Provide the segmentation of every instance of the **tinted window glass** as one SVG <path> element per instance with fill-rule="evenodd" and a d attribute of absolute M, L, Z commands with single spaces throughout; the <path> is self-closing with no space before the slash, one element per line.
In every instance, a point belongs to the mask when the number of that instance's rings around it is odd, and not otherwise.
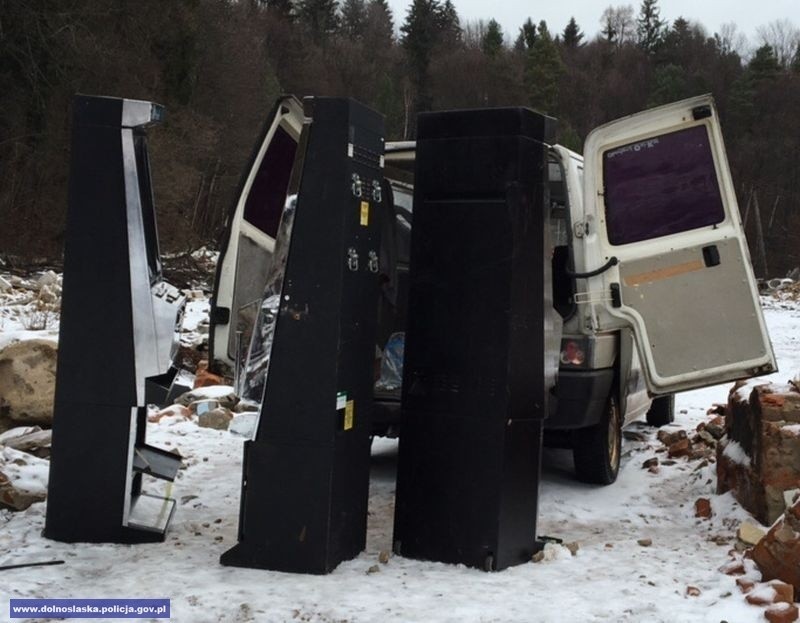
<path fill-rule="evenodd" d="M 691 128 L 637 142 L 607 151 L 603 156 L 603 166 L 607 228 L 610 244 L 622 245 L 708 226 L 721 222 L 725 217 L 706 127 L 696 126 Z"/>
<path fill-rule="evenodd" d="M 286 198 L 287 190 L 297 147 L 296 141 L 284 130 L 278 127 L 262 160 L 246 201 L 244 212 L 244 219 L 271 237 L 276 238 L 279 222 Z"/>

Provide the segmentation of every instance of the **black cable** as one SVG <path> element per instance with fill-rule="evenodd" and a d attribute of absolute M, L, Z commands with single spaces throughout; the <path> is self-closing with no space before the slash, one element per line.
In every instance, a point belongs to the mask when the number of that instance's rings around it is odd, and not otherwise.
<path fill-rule="evenodd" d="M 604 265 L 594 270 L 582 273 L 573 271 L 566 267 L 564 269 L 567 275 L 573 278 L 589 278 L 601 274 L 619 263 L 617 256 L 612 256 Z"/>

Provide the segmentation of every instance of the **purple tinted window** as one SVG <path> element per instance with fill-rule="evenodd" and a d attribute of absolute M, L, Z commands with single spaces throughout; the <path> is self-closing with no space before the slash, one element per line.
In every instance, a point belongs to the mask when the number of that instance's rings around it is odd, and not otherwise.
<path fill-rule="evenodd" d="M 626 145 L 604 152 L 603 161 L 607 229 L 610 244 L 623 245 L 721 223 L 725 216 L 706 127 L 701 125 Z"/>
<path fill-rule="evenodd" d="M 246 201 L 244 212 L 244 219 L 271 237 L 276 237 L 280 219 L 286 198 L 287 189 L 291 174 L 297 145 L 294 139 L 282 128 L 278 127 L 262 160 Z"/>

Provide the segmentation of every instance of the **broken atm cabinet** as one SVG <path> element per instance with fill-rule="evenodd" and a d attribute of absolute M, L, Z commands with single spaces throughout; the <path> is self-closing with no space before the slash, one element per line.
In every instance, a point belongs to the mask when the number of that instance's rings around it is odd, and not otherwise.
<path fill-rule="evenodd" d="M 547 192 L 547 144 L 553 141 L 556 121 L 525 108 L 426 113 L 419 116 L 414 197 L 414 211 L 402 405 L 403 410 L 394 527 L 394 549 L 399 555 L 496 570 L 528 561 L 537 549 L 536 528 L 543 423 L 556 373 L 560 327 L 552 307 Z"/>
<path fill-rule="evenodd" d="M 148 386 L 168 385 L 177 369 L 173 366 L 184 302 L 182 294 L 162 277 L 145 128 L 162 120 L 163 108 L 152 102 L 80 95 L 74 98 L 69 198 L 64 257 L 64 273 L 48 497 L 44 536 L 61 541 L 137 543 L 163 540 L 175 507 L 175 500 L 143 491 L 143 476 L 174 481 L 180 465 L 179 456 L 146 444 L 146 411 Z"/>
<path fill-rule="evenodd" d="M 292 169 L 280 179 L 286 183 L 283 219 L 272 231 L 277 237 L 274 255 L 266 269 L 267 290 L 259 301 L 259 318 L 241 380 L 251 391 L 264 388 L 255 436 L 245 443 L 238 543 L 220 557 L 223 565 L 319 574 L 331 572 L 340 562 L 357 556 L 365 547 L 369 475 L 370 423 L 379 278 L 380 231 L 384 208 L 382 191 L 384 139 L 383 117 L 355 101 L 337 98 L 315 98 L 304 100 L 304 117 Z M 252 192 L 259 175 L 257 164 L 248 185 Z M 240 227 L 239 245 L 248 232 L 249 223 Z M 270 156 L 270 144 L 261 149 L 262 156 Z"/>

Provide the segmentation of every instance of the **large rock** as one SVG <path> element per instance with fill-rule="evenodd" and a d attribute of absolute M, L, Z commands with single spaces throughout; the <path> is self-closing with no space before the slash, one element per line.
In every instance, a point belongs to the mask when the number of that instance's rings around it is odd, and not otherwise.
<path fill-rule="evenodd" d="M 734 386 L 729 397 L 728 414 L 725 420 L 726 434 L 717 448 L 718 494 L 731 490 L 737 500 L 763 524 L 771 525 L 786 509 L 784 492 L 800 487 L 800 392 L 794 386 L 751 382 Z"/>
<path fill-rule="evenodd" d="M 13 343 L 0 350 L 0 432 L 14 426 L 35 424 L 48 426 L 52 424 L 56 369 L 57 350 L 55 342 L 43 339 L 33 339 Z"/>
<path fill-rule="evenodd" d="M 778 520 L 752 550 L 752 556 L 761 571 L 763 580 L 778 579 L 794 586 L 795 592 L 800 594 L 800 499 Z"/>

